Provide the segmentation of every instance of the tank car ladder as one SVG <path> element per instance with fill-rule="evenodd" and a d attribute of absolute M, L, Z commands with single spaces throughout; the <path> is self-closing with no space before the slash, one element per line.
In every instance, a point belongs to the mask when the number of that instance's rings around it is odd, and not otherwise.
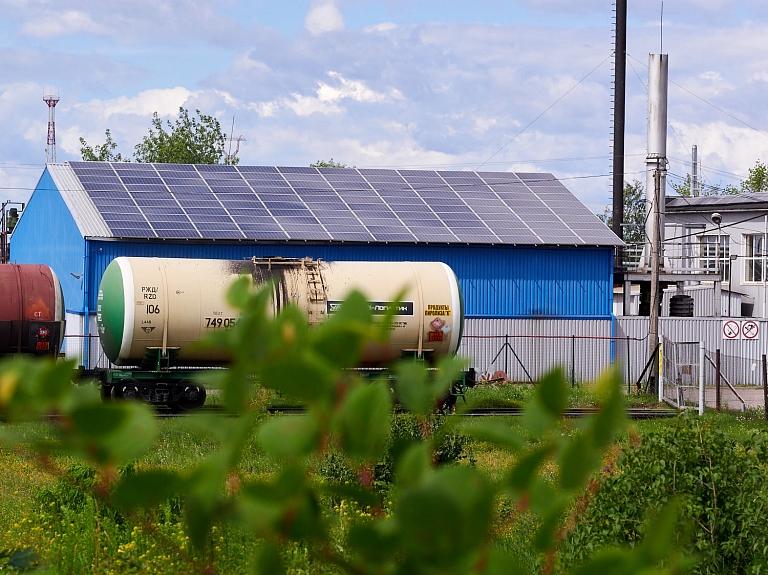
<path fill-rule="evenodd" d="M 327 293 L 320 265 L 320 260 L 314 261 L 311 259 L 306 258 L 302 260 L 302 266 L 305 270 L 308 294 L 308 303 L 307 310 L 310 317 L 310 323 L 316 324 L 321 322 L 326 312 Z"/>

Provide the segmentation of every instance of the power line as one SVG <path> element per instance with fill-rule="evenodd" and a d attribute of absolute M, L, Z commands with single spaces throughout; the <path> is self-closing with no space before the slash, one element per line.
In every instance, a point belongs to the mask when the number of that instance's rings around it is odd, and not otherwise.
<path fill-rule="evenodd" d="M 489 160 L 493 158 L 543 116 L 558 103 L 583 82 L 605 63 L 607 61 L 612 58 L 613 54 L 612 52 L 601 62 L 596 66 L 587 74 L 557 99 L 548 107 L 531 121 L 495 152 L 485 161 L 478 166 L 477 167 L 478 169 L 485 165 Z"/>
<path fill-rule="evenodd" d="M 765 132 L 751 125 L 709 101 L 671 79 L 668 81 L 696 98 L 745 126 L 767 137 L 768 137 L 768 133 Z M 644 63 L 627 52 L 628 57 L 633 59 L 645 67 L 648 68 Z"/>

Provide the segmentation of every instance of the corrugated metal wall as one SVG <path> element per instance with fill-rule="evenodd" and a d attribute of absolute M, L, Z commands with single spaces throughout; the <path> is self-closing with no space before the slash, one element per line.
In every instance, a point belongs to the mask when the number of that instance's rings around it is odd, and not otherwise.
<path fill-rule="evenodd" d="M 564 320 L 505 320 L 473 319 L 466 322 L 464 339 L 459 354 L 469 358 L 471 366 L 481 373 L 502 370 L 514 381 L 535 380 L 555 366 L 562 366 L 569 377 L 572 373 L 575 380 L 592 380 L 613 363 L 618 364 L 625 382 L 637 382 L 648 359 L 649 318 L 645 317 L 620 317 L 615 320 L 612 333 L 612 321 Z M 723 318 L 672 318 L 660 318 L 660 333 L 675 342 L 704 342 L 708 354 L 714 359 L 716 350 L 721 349 L 721 369 L 727 379 L 734 385 L 762 385 L 761 355 L 767 352 L 768 320 L 757 320 L 761 336 L 754 340 L 741 339 L 729 340 L 722 337 Z M 705 368 L 705 377 L 708 384 L 714 385 L 715 370 L 708 364 Z"/>
<path fill-rule="evenodd" d="M 765 341 L 768 336 L 768 321 L 755 319 L 759 327 L 759 337 L 753 340 L 741 339 L 728 340 L 722 336 L 723 322 L 729 318 L 665 318 L 660 318 L 659 333 L 676 342 L 704 342 L 707 353 L 714 359 L 716 349 L 721 349 L 721 369 L 730 382 L 735 385 L 762 385 L 761 362 L 761 355 L 768 351 Z M 647 338 L 649 331 L 649 319 L 645 317 L 621 317 L 616 320 L 616 336 L 645 339 L 640 346 L 638 342 L 632 342 L 633 347 L 637 348 L 630 358 L 631 375 L 635 380 L 640 374 L 647 360 Z M 714 384 L 715 370 L 708 365 L 704 367 L 707 384 Z M 617 360 L 624 361 L 624 356 L 617 353 Z M 739 318 L 739 323 L 745 319 Z"/>
<path fill-rule="evenodd" d="M 595 247 L 544 247 L 451 245 L 447 246 L 378 244 L 339 244 L 191 243 L 99 241 L 89 241 L 89 307 L 93 310 L 99 281 L 106 267 L 115 257 L 126 256 L 240 259 L 256 256 L 314 257 L 329 260 L 399 261 L 442 261 L 451 266 L 459 279 L 464 294 L 466 315 L 477 317 L 544 317 L 605 319 L 610 318 L 612 298 L 612 249 Z"/>
<path fill-rule="evenodd" d="M 612 322 L 608 320 L 559 320 L 471 319 L 466 321 L 464 336 L 459 353 L 470 359 L 470 365 L 481 373 L 492 373 L 497 370 L 504 371 L 511 381 L 537 380 L 556 366 L 562 367 L 568 377 L 573 377 L 577 381 L 591 381 L 610 364 L 613 352 L 613 343 L 611 339 Z"/>

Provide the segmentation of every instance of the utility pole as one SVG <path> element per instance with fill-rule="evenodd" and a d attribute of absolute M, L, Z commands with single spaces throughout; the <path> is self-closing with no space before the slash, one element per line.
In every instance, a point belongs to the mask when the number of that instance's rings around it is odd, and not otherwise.
<path fill-rule="evenodd" d="M 612 230 L 619 238 L 623 239 L 624 205 L 623 190 L 624 186 L 625 116 L 626 55 L 627 11 L 627 0 L 616 0 L 616 19 L 614 65 L 614 101 L 613 136 L 612 185 Z M 621 257 L 616 265 L 621 265 Z"/>

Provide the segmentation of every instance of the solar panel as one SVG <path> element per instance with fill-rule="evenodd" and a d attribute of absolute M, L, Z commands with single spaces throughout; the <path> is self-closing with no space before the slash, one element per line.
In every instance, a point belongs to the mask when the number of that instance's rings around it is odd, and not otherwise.
<path fill-rule="evenodd" d="M 515 243 L 582 243 L 612 245 L 619 243 L 613 234 L 551 174 L 525 173 L 366 169 L 344 169 L 292 167 L 70 162 L 70 167 L 114 236 L 179 238 L 312 240 L 420 242 Z"/>

